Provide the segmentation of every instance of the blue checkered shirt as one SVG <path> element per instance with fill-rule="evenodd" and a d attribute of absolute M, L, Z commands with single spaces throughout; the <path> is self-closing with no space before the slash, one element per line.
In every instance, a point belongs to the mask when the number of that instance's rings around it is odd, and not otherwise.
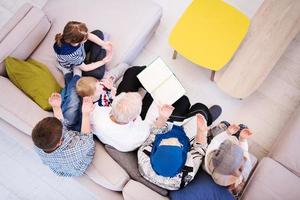
<path fill-rule="evenodd" d="M 48 166 L 53 172 L 60 176 L 70 177 L 73 176 L 82 176 L 92 161 L 94 156 L 95 150 L 95 144 L 93 138 L 93 133 L 85 134 L 70 130 L 66 130 L 65 126 L 64 124 L 63 133 L 63 141 L 61 145 L 54 151 L 50 153 L 46 153 L 41 149 L 35 147 L 35 149 L 41 158 L 44 164 Z"/>

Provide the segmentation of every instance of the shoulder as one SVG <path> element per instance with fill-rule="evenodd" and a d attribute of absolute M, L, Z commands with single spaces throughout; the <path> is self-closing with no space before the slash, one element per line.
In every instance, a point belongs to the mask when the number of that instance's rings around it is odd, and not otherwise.
<path fill-rule="evenodd" d="M 60 46 L 56 43 L 54 43 L 53 48 L 56 54 L 62 55 L 66 55 L 76 52 L 81 46 L 82 45 L 75 46 L 71 46 L 73 45 L 63 42 L 62 42 Z"/>

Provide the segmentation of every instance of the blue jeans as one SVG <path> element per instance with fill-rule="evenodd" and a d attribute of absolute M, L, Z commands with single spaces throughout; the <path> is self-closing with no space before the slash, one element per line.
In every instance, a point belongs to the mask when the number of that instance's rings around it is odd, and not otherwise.
<path fill-rule="evenodd" d="M 69 73 L 65 75 L 65 87 L 61 93 L 62 99 L 62 106 L 61 106 L 64 118 L 66 121 L 68 130 L 72 130 L 79 131 L 80 133 L 81 127 L 81 121 L 82 117 L 81 108 L 81 98 L 77 95 L 76 90 L 76 85 L 77 81 L 81 78 L 77 75 L 73 76 L 73 73 Z"/>

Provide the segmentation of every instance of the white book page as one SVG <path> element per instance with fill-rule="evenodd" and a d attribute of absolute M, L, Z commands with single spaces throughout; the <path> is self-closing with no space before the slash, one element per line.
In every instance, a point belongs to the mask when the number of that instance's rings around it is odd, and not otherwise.
<path fill-rule="evenodd" d="M 173 75 L 169 68 L 168 68 L 164 62 L 161 58 L 158 58 L 154 61 L 148 66 L 140 73 L 137 76 L 141 83 L 148 92 L 151 93 L 157 88 L 164 82 L 172 75 Z"/>
<path fill-rule="evenodd" d="M 172 105 L 174 103 L 185 94 L 186 91 L 174 75 L 172 73 L 172 76 L 168 79 L 154 91 L 151 94 L 155 102 L 156 101 L 159 105 L 166 104 Z"/>

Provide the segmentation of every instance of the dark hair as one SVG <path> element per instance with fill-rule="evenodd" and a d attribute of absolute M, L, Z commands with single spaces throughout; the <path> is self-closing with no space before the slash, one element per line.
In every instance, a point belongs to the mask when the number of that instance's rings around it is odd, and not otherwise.
<path fill-rule="evenodd" d="M 62 136 L 62 130 L 63 126 L 61 122 L 61 121 L 54 117 L 47 117 L 42 120 L 36 124 L 36 125 L 32 131 L 32 138 L 35 145 L 36 146 L 41 149 L 46 150 L 51 150 L 55 148 L 60 141 Z"/>
<path fill-rule="evenodd" d="M 56 34 L 55 39 L 55 43 L 56 41 L 57 45 L 61 46 L 62 41 L 66 42 L 67 43 L 79 43 L 87 39 L 88 35 L 88 30 L 85 24 L 85 23 L 75 21 L 71 21 L 67 23 L 64 28 L 63 33 L 60 33 Z"/>

